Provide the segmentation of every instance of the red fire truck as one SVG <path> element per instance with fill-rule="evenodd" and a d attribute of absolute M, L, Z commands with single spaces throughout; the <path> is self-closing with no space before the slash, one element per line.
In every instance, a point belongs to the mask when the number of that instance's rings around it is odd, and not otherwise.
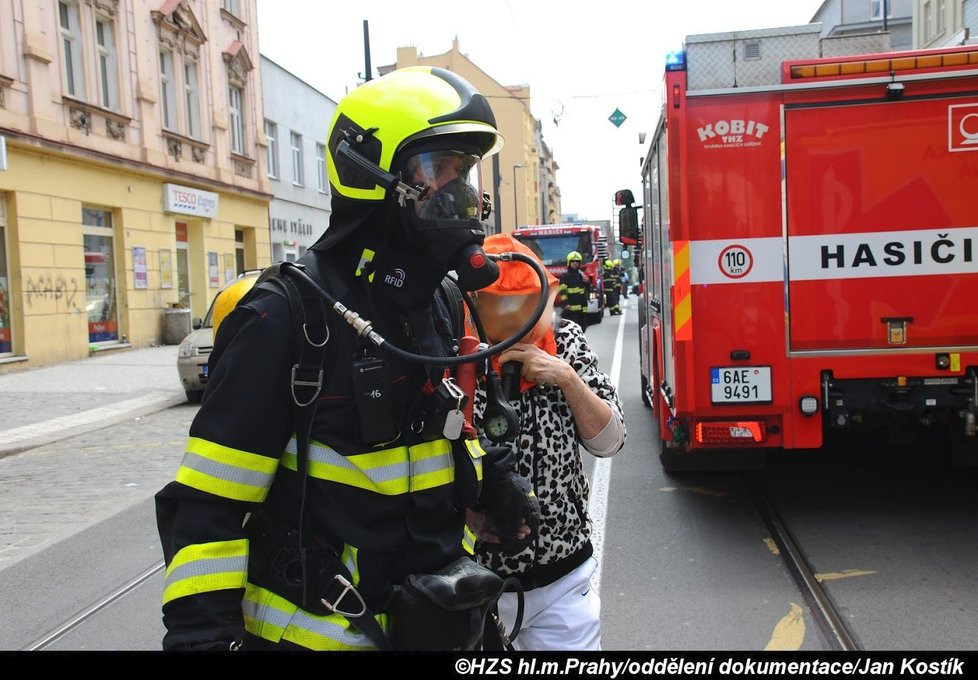
<path fill-rule="evenodd" d="M 600 323 L 603 317 L 604 304 L 603 273 L 603 262 L 608 257 L 607 238 L 599 225 L 579 223 L 568 223 L 516 228 L 512 236 L 535 252 L 549 271 L 558 278 L 567 270 L 566 259 L 568 252 L 577 251 L 582 255 L 582 270 L 590 283 L 590 293 L 588 301 L 588 323 L 593 324 Z"/>
<path fill-rule="evenodd" d="M 773 83 L 749 82 L 744 54 L 789 53 L 790 28 L 688 37 L 685 54 L 668 59 L 664 79 L 662 113 L 643 167 L 642 219 L 628 189 L 617 193 L 622 243 L 637 245 L 645 288 L 639 312 L 643 399 L 657 417 L 665 470 L 692 469 L 733 452 L 822 448 L 827 438 L 844 440 L 856 428 L 881 436 L 907 430 L 946 434 L 957 464 L 978 464 L 978 66 L 978 46 L 807 59 L 803 53 L 779 63 Z M 709 57 L 728 59 L 737 54 L 731 74 Z"/>

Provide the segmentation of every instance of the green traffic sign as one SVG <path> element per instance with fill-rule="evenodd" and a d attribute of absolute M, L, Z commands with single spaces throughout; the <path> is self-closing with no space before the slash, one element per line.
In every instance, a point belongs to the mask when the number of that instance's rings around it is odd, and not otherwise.
<path fill-rule="evenodd" d="M 617 107 L 614 112 L 610 115 L 609 119 L 616 127 L 620 127 L 627 117 Z"/>

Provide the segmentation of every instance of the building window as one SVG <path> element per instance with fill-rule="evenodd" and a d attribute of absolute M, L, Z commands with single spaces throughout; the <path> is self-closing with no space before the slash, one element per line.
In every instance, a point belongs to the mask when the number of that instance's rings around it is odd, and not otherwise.
<path fill-rule="evenodd" d="M 173 65 L 173 56 L 172 51 L 160 50 L 161 101 L 161 105 L 163 117 L 163 129 L 176 130 L 177 126 L 175 104 L 175 89 Z"/>
<path fill-rule="evenodd" d="M 303 186 L 303 170 L 302 147 L 302 136 L 292 131 L 290 135 L 290 143 L 292 166 L 292 171 L 293 185 Z"/>
<path fill-rule="evenodd" d="M 924 11 L 924 37 L 925 43 L 930 41 L 934 35 L 934 23 L 933 10 L 931 2 L 925 2 L 923 7 Z"/>
<path fill-rule="evenodd" d="M 0 355 L 12 353 L 12 334 L 10 312 L 11 303 L 9 270 L 7 261 L 6 244 L 6 223 L 5 200 L 4 194 L 0 192 Z"/>
<path fill-rule="evenodd" d="M 273 122 L 266 119 L 264 126 L 265 134 L 267 141 L 267 171 L 268 177 L 275 179 L 279 178 L 279 171 L 278 156 L 279 158 L 277 139 L 277 125 Z"/>
<path fill-rule="evenodd" d="M 316 156 L 318 180 L 318 187 L 320 192 L 327 192 L 327 183 L 326 150 L 325 145 L 318 143 L 316 145 Z"/>
<path fill-rule="evenodd" d="M 88 317 L 89 343 L 95 343 L 117 341 L 119 337 L 116 298 L 116 282 L 114 266 L 112 215 L 110 211 L 94 208 L 82 208 L 84 258 L 86 285 L 86 305 Z"/>
<path fill-rule="evenodd" d="M 111 20 L 101 17 L 97 17 L 95 23 L 98 54 L 98 70 L 99 92 L 102 107 L 108 109 L 117 109 L 117 63 L 113 24 Z"/>
<path fill-rule="evenodd" d="M 184 84 L 187 130 L 187 135 L 192 138 L 199 139 L 201 134 L 200 127 L 200 109 L 198 79 L 198 67 L 197 63 L 189 60 L 184 62 Z"/>
<path fill-rule="evenodd" d="M 245 266 L 245 242 L 244 231 L 239 229 L 235 229 L 235 261 L 237 269 L 237 273 L 240 274 L 246 271 Z"/>
<path fill-rule="evenodd" d="M 63 51 L 65 87 L 69 96 L 84 100 L 84 80 L 82 62 L 82 43 L 80 29 L 78 5 L 74 2 L 60 1 L 59 7 L 61 40 Z"/>
<path fill-rule="evenodd" d="M 238 0 L 222 0 L 222 8 L 234 16 L 238 16 L 239 9 L 238 6 Z"/>
<path fill-rule="evenodd" d="M 937 25 L 937 35 L 943 34 L 946 30 L 946 0 L 938 0 Z"/>
<path fill-rule="evenodd" d="M 229 86 L 229 113 L 231 133 L 231 140 L 232 152 L 236 153 L 240 155 L 245 155 L 244 127 L 243 112 L 243 94 L 241 89 L 234 86 Z"/>
<path fill-rule="evenodd" d="M 893 2 L 896 0 L 870 0 L 870 20 L 883 20 L 883 6 L 886 5 L 887 11 L 887 18 L 892 18 L 893 12 Z"/>

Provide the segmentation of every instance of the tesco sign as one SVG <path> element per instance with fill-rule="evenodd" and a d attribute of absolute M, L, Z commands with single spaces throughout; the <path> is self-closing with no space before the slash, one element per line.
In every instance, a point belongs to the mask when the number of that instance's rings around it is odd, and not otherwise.
<path fill-rule="evenodd" d="M 164 187 L 164 211 L 172 213 L 177 213 L 209 218 L 217 217 L 219 195 L 217 194 L 179 185 L 166 183 Z"/>

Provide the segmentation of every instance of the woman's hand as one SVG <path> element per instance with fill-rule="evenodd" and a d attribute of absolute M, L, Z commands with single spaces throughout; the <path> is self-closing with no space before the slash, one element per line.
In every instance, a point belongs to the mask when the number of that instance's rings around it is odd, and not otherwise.
<path fill-rule="evenodd" d="M 542 386 L 557 386 L 562 389 L 572 381 L 581 381 L 570 365 L 561 359 L 546 352 L 535 345 L 524 343 L 517 343 L 500 355 L 500 363 L 504 364 L 510 361 L 517 361 L 522 365 L 521 374 L 524 379 Z"/>

